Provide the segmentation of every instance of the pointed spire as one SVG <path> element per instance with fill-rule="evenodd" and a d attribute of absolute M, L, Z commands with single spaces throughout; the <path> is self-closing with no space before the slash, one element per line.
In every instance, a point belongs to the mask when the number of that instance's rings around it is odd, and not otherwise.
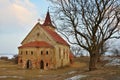
<path fill-rule="evenodd" d="M 45 20 L 43 24 L 43 26 L 52 26 L 52 24 L 49 12 L 49 8 L 48 7 L 48 12 L 47 12 Z"/>

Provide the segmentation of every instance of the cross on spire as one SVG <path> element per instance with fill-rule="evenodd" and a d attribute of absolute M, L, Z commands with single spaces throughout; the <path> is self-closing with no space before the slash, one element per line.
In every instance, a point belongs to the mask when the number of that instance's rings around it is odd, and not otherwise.
<path fill-rule="evenodd" d="M 38 18 L 38 22 L 40 22 L 40 18 Z"/>

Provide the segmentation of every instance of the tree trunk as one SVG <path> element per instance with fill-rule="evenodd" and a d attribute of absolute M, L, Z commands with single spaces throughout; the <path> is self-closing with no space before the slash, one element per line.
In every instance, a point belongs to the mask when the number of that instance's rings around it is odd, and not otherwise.
<path fill-rule="evenodd" d="M 92 71 L 97 69 L 96 66 L 97 56 L 94 52 L 94 54 L 90 54 L 90 58 L 89 67 L 89 71 Z"/>
<path fill-rule="evenodd" d="M 98 57 L 97 58 L 97 62 L 101 62 L 101 59 L 102 53 L 99 53 Z"/>
<path fill-rule="evenodd" d="M 97 62 L 101 62 L 101 58 L 100 60 L 101 56 L 99 56 L 97 60 Z"/>

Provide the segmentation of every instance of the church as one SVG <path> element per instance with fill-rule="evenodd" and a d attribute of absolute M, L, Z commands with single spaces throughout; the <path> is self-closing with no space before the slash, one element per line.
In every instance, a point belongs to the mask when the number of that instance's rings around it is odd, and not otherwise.
<path fill-rule="evenodd" d="M 44 69 L 42 70 L 56 69 L 61 67 L 68 66 L 70 63 L 70 47 L 68 43 L 55 31 L 55 28 L 52 23 L 51 20 L 49 12 L 49 10 L 46 15 L 45 21 L 41 24 L 38 22 L 29 33 L 21 43 L 21 46 L 18 47 L 19 52 L 18 53 L 18 64 L 21 68 L 26 69 Z"/>

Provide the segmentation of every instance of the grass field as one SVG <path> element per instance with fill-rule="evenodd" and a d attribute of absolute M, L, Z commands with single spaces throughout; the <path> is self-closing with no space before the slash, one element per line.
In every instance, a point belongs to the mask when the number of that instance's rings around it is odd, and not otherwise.
<path fill-rule="evenodd" d="M 89 72 L 88 69 L 88 64 L 89 58 L 87 57 L 81 57 L 83 58 L 78 58 L 74 59 L 74 63 L 69 66 L 61 68 L 54 70 L 48 70 L 32 69 L 22 69 L 17 65 L 10 61 L 0 60 L 0 80 L 64 80 L 71 77 L 78 75 L 84 75 L 88 76 L 79 80 L 120 80 L 120 66 L 112 67 L 106 67 L 102 66 L 105 64 L 103 62 L 98 64 L 98 70 L 93 71 Z"/>

